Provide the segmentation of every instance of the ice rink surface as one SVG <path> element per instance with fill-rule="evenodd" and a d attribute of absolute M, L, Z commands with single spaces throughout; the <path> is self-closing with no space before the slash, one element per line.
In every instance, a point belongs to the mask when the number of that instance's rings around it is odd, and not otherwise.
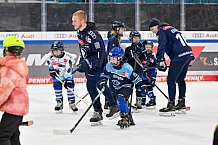
<path fill-rule="evenodd" d="M 154 110 L 147 110 L 144 108 L 137 113 L 133 113 L 133 117 L 135 121 L 136 125 L 126 129 L 120 129 L 116 124 L 119 118 L 119 117 L 109 121 L 104 115 L 103 126 L 90 126 L 89 120 L 93 112 L 92 108 L 71 135 L 53 135 L 53 129 L 71 129 L 82 114 L 83 114 L 87 107 L 82 101 L 78 105 L 79 110 L 76 114 L 71 112 L 69 109 L 66 95 L 66 91 L 64 91 L 64 110 L 63 114 L 55 114 L 54 107 L 56 105 L 54 93 L 52 85 L 29 85 L 28 90 L 30 98 L 30 113 L 24 117 L 24 120 L 34 120 L 34 125 L 27 127 L 24 126 L 20 127 L 21 133 L 21 139 L 22 145 L 212 145 L 213 133 L 215 125 L 218 123 L 218 98 L 217 94 L 218 86 L 218 82 L 189 82 L 187 85 L 187 97 L 186 102 L 187 106 L 191 106 L 191 110 L 185 115 L 177 115 L 174 117 L 162 117 L 158 115 L 158 109 L 166 107 L 167 101 L 165 97 L 154 87 L 154 91 L 157 97 L 157 108 Z M 77 84 L 75 87 L 75 93 L 81 97 L 82 97 L 87 93 L 85 84 Z M 166 83 L 157 83 L 157 86 L 167 93 L 167 87 Z M 85 98 L 85 102 L 91 103 L 89 96 Z M 100 96 L 103 103 L 104 101 L 104 96 Z"/>

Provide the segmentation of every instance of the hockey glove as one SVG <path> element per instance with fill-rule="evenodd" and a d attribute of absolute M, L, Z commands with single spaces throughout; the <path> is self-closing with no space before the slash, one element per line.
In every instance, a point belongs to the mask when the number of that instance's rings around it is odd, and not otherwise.
<path fill-rule="evenodd" d="M 70 88 L 70 86 L 72 83 L 72 81 L 67 80 L 64 82 L 64 86 L 66 89 Z"/>
<path fill-rule="evenodd" d="M 158 70 L 161 71 L 165 72 L 167 70 L 167 66 L 165 61 L 160 61 L 162 62 L 158 62 L 157 65 Z"/>
<path fill-rule="evenodd" d="M 154 87 L 156 79 L 155 77 L 150 77 L 150 80 L 148 82 L 151 87 Z"/>
<path fill-rule="evenodd" d="M 91 68 L 93 67 L 91 66 L 90 62 L 86 59 L 82 61 L 77 65 L 78 69 L 79 72 L 83 72 L 87 71 Z"/>
<path fill-rule="evenodd" d="M 56 71 L 52 69 L 53 70 L 49 70 L 50 74 L 51 77 L 54 78 L 58 75 L 57 74 Z"/>
<path fill-rule="evenodd" d="M 102 90 L 103 87 L 104 89 L 107 85 L 107 78 L 101 78 L 99 82 L 97 84 L 97 88 L 100 90 Z"/>

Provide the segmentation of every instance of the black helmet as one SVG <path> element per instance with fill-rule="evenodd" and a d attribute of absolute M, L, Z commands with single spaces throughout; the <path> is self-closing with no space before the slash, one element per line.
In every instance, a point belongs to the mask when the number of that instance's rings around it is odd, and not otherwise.
<path fill-rule="evenodd" d="M 133 37 L 137 37 L 141 38 L 141 34 L 137 31 L 135 30 L 136 31 L 131 31 L 129 35 L 129 40 L 133 41 Z"/>
<path fill-rule="evenodd" d="M 112 25 L 112 29 L 116 31 L 117 31 L 117 28 L 124 27 L 125 29 L 125 24 L 123 22 L 119 21 L 114 21 Z"/>

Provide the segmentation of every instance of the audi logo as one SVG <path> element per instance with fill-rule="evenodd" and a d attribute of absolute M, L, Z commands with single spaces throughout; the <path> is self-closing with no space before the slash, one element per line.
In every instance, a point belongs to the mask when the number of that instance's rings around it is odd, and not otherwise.
<path fill-rule="evenodd" d="M 156 34 L 152 33 L 148 33 L 148 37 L 151 38 L 157 37 L 156 36 Z"/>
<path fill-rule="evenodd" d="M 62 38 L 66 38 L 68 36 L 65 34 L 54 34 L 54 38 L 58 38 L 58 39 Z"/>
<path fill-rule="evenodd" d="M 195 33 L 191 35 L 194 37 L 192 38 L 203 38 L 204 36 L 204 34 L 202 33 Z"/>
<path fill-rule="evenodd" d="M 19 37 L 19 35 L 17 34 L 6 34 L 6 37 L 12 36 L 16 36 Z"/>

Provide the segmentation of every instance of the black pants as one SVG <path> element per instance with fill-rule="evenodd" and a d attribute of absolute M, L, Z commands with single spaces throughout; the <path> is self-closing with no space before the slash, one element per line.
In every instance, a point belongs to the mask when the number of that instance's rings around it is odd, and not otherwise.
<path fill-rule="evenodd" d="M 20 142 L 19 137 L 20 135 L 19 126 L 22 122 L 23 116 L 18 116 L 6 113 L 4 113 L 1 120 L 0 125 L 0 145 L 21 145 Z"/>
<path fill-rule="evenodd" d="M 213 145 L 218 145 L 218 124 L 214 132 L 213 143 Z"/>
<path fill-rule="evenodd" d="M 186 86 L 185 79 L 188 69 L 190 61 L 190 60 L 186 61 L 172 62 L 171 62 L 169 67 L 167 79 L 168 89 L 169 98 L 171 101 L 175 100 L 176 90 L 176 83 L 178 83 L 179 91 L 179 97 L 180 99 L 185 97 L 186 90 Z"/>
<path fill-rule="evenodd" d="M 87 80 L 86 86 L 89 93 L 91 97 L 92 102 L 98 94 L 98 92 L 97 87 L 96 87 L 99 80 Z M 110 104 L 110 106 L 116 105 L 116 100 L 114 100 L 111 93 L 109 88 L 107 87 L 106 87 L 103 93 L 105 97 L 106 97 Z M 93 105 L 95 111 L 103 111 L 101 107 L 100 96 L 95 103 Z"/>

